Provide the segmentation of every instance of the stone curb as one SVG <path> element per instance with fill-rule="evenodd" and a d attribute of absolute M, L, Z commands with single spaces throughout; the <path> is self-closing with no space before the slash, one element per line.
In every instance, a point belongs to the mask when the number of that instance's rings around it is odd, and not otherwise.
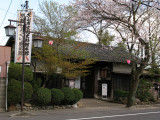
<path fill-rule="evenodd" d="M 135 105 L 129 108 L 130 109 L 139 109 L 152 108 L 160 108 L 160 104 L 154 104 L 150 105 Z"/>
<path fill-rule="evenodd" d="M 21 112 L 10 115 L 9 117 L 24 117 L 37 116 L 37 114 L 32 113 L 28 112 L 24 111 L 26 112 Z"/>

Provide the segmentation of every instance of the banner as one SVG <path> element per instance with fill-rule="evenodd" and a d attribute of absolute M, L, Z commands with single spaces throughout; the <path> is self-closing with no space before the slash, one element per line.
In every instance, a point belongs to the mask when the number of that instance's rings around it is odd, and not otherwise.
<path fill-rule="evenodd" d="M 17 25 L 16 35 L 15 48 L 15 55 L 14 62 L 17 63 L 22 63 L 23 57 L 23 42 L 26 42 L 24 43 L 25 47 L 25 59 L 24 63 L 30 63 L 31 61 L 31 56 L 32 40 L 32 33 L 29 32 L 32 30 L 33 16 L 33 15 L 32 11 L 18 11 L 18 21 L 22 21 L 20 22 L 18 22 Z M 25 39 L 23 40 L 24 33 L 23 29 L 25 18 L 26 20 Z"/>

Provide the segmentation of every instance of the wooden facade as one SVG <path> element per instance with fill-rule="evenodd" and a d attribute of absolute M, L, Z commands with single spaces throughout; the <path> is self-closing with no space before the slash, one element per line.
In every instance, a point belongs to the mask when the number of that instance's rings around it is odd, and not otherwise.
<path fill-rule="evenodd" d="M 109 62 L 97 62 L 91 70 L 91 72 L 88 76 L 84 77 L 81 78 L 81 90 L 83 91 L 85 99 L 86 98 L 102 98 L 102 84 L 106 83 L 107 85 L 107 96 L 108 98 L 112 98 L 113 96 L 113 92 L 115 89 L 119 89 L 127 91 L 129 90 L 130 76 L 131 69 L 129 65 L 119 63 L 119 65 Z M 117 70 L 116 72 L 115 67 L 115 65 Z M 122 71 L 120 70 L 121 68 L 122 70 Z"/>

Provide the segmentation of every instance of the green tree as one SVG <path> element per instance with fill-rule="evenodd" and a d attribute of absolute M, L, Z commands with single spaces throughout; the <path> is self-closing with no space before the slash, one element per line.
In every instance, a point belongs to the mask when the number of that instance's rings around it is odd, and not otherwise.
<path fill-rule="evenodd" d="M 150 43 L 149 41 L 150 49 L 151 59 L 149 63 L 150 68 L 149 69 L 150 73 L 153 74 L 159 74 L 160 72 L 160 67 L 159 69 L 160 64 L 158 63 L 160 63 L 159 58 L 159 54 L 160 50 L 159 45 L 160 42 L 158 37 L 158 33 L 154 34 L 153 34 Z"/>
<path fill-rule="evenodd" d="M 99 31 L 98 35 L 99 33 L 99 37 L 102 37 L 100 38 L 99 38 L 101 42 L 101 44 L 106 45 L 104 46 L 109 46 L 114 39 L 114 36 L 109 34 L 109 32 L 107 31 Z"/>
<path fill-rule="evenodd" d="M 46 74 L 46 78 L 42 86 L 45 87 L 48 82 L 49 78 L 50 75 L 57 72 L 57 69 L 61 69 L 60 70 L 59 72 L 66 77 L 71 77 L 84 76 L 88 74 L 89 73 L 89 69 L 91 66 L 95 61 L 93 61 L 89 54 L 85 51 L 80 49 L 80 48 L 85 46 L 85 43 L 73 42 L 65 44 L 62 43 L 61 39 L 58 39 L 58 41 L 61 41 L 57 47 L 55 44 L 56 44 L 56 39 L 54 39 L 54 45 L 51 46 L 50 46 L 46 44 L 40 49 L 36 50 L 33 50 L 34 56 L 38 59 L 41 64 L 41 70 Z"/>
<path fill-rule="evenodd" d="M 77 13 L 76 9 L 73 7 L 69 5 L 61 5 L 55 2 L 50 1 L 50 2 L 44 1 L 40 6 L 41 15 L 35 17 L 34 24 L 35 22 L 35 29 L 41 33 L 42 33 L 44 37 L 43 38 L 45 41 L 43 48 L 38 50 L 37 49 L 33 49 L 33 53 L 36 58 L 41 62 L 42 68 L 46 75 L 46 78 L 42 86 L 45 87 L 49 79 L 49 75 L 53 73 L 57 72 L 57 69 L 61 68 L 60 72 L 66 77 L 75 77 L 81 75 L 85 75 L 88 71 L 87 69 L 89 64 L 93 63 L 93 61 L 88 57 L 84 57 L 88 54 L 84 51 L 78 49 L 83 45 L 80 45 L 79 43 L 72 41 L 76 39 L 76 22 L 72 19 L 76 17 Z M 48 40 L 52 40 L 54 42 L 52 46 L 48 45 Z"/>
<path fill-rule="evenodd" d="M 48 1 L 45 1 L 40 4 L 40 15 L 36 15 L 34 20 L 35 26 L 36 31 L 38 31 L 44 35 L 42 36 L 49 36 L 53 38 L 73 39 L 76 34 L 75 25 L 76 25 L 74 21 L 72 20 L 77 14 L 76 9 L 75 11 L 74 7 L 67 5 L 61 5 L 55 2 L 51 1 L 47 2 Z"/>

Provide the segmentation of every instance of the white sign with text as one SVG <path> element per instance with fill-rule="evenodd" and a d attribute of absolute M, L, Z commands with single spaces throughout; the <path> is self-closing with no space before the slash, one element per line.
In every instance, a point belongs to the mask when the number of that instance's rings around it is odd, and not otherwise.
<path fill-rule="evenodd" d="M 107 84 L 102 84 L 102 96 L 106 96 L 107 98 Z"/>
<path fill-rule="evenodd" d="M 31 55 L 32 39 L 32 34 L 30 32 L 32 28 L 33 16 L 33 12 L 31 11 L 18 11 L 18 21 L 23 21 L 22 22 L 23 23 L 19 22 L 17 25 L 16 35 L 15 50 L 15 63 L 22 63 L 23 49 L 23 42 L 25 42 L 24 45 L 25 49 L 24 54 L 25 52 L 25 63 L 30 63 L 31 61 Z M 25 38 L 23 41 L 24 32 L 23 28 L 24 24 L 23 22 L 24 22 L 25 18 L 26 18 L 25 34 Z"/>

